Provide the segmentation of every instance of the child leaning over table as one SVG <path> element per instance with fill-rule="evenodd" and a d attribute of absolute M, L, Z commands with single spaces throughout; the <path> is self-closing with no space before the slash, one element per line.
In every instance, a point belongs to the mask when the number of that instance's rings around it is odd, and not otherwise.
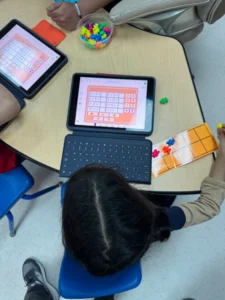
<path fill-rule="evenodd" d="M 0 130 L 2 125 L 8 122 L 18 115 L 21 109 L 20 105 L 13 95 L 2 85 L 0 83 Z M 17 155 L 11 150 L 7 148 L 4 144 L 0 142 L 0 174 L 7 172 L 11 170 L 17 166 Z"/>
<path fill-rule="evenodd" d="M 59 26 L 67 30 L 71 31 L 75 30 L 80 19 L 76 8 L 74 3 L 70 3 L 62 1 L 61 2 L 53 3 L 47 8 L 47 15 Z M 114 0 L 83 0 L 78 2 L 79 7 L 82 18 L 83 17 L 96 11 L 104 7 L 110 3 L 116 1 Z"/>
<path fill-rule="evenodd" d="M 149 193 L 148 197 L 140 191 L 135 189 L 120 175 L 113 170 L 100 165 L 93 165 L 87 166 L 75 173 L 70 179 L 67 184 L 64 200 L 62 220 L 63 237 L 64 245 L 74 258 L 78 260 L 90 273 L 101 276 L 115 273 L 122 270 L 139 261 L 146 252 L 152 243 L 160 241 L 163 242 L 168 240 L 173 231 L 186 227 L 202 223 L 211 219 L 220 212 L 220 207 L 223 202 L 225 195 L 225 123 L 222 128 L 218 130 L 218 136 L 220 144 L 218 154 L 210 173 L 204 180 L 201 187 L 201 195 L 198 200 L 171 207 L 160 207 L 156 200 L 152 203 L 153 196 Z M 155 200 L 159 196 L 154 196 Z"/>

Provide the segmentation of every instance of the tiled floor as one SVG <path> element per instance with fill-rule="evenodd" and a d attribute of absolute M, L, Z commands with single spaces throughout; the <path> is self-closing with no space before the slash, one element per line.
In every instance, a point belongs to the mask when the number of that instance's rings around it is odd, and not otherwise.
<path fill-rule="evenodd" d="M 185 297 L 193 297 L 197 300 L 225 300 L 225 225 L 224 208 L 219 216 L 210 222 L 174 233 L 169 241 L 162 244 L 155 244 L 149 251 L 142 262 L 143 272 L 143 280 L 140 287 L 132 291 L 119 295 L 117 299 L 124 300 L 180 300 Z M 22 300 L 26 291 L 21 274 L 21 267 L 24 260 L 31 256 L 38 258 L 45 265 L 49 280 L 57 286 L 58 275 L 63 251 L 61 240 L 60 221 L 61 217 L 60 198 L 60 193 L 59 189 L 32 202 L 21 201 L 12 209 L 20 226 L 16 238 L 8 237 L 7 223 L 4 218 L 0 223 L 0 300 Z M 225 59 L 224 55 L 225 43 L 225 18 L 213 26 L 208 26 L 203 33 L 197 39 L 186 45 L 187 52 L 206 119 L 213 129 L 218 122 L 225 121 Z M 28 168 L 34 176 L 37 182 L 35 190 L 48 186 L 58 181 L 57 174 L 38 167 L 30 163 L 26 163 Z M 187 201 L 197 198 L 192 196 L 178 197 L 177 202 Z"/>

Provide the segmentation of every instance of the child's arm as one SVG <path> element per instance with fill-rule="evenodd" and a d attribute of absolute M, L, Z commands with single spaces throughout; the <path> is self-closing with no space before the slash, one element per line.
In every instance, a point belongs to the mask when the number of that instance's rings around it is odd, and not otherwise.
<path fill-rule="evenodd" d="M 58 2 L 60 3 L 52 3 L 47 9 L 47 14 L 56 24 L 65 29 L 70 31 L 75 30 L 80 19 L 77 13 L 74 3 Z M 96 11 L 104 7 L 108 4 L 115 0 L 83 0 L 78 3 L 81 13 L 82 17 L 83 17 Z"/>
<path fill-rule="evenodd" d="M 185 227 L 193 225 L 198 224 L 211 219 L 215 216 L 220 213 L 220 207 L 225 197 L 225 123 L 222 128 L 218 130 L 218 137 L 220 142 L 219 151 L 216 160 L 213 165 L 211 171 L 209 175 L 203 182 L 201 188 L 201 196 L 197 201 L 179 205 L 179 206 L 183 211 L 185 215 L 186 219 Z"/>
<path fill-rule="evenodd" d="M 6 123 L 12 119 L 19 113 L 21 109 L 20 105 L 13 95 L 2 85 L 0 83 L 0 126 Z"/>

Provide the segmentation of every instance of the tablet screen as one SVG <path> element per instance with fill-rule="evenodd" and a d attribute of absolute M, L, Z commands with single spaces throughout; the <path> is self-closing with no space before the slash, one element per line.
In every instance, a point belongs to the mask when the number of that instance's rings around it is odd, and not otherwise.
<path fill-rule="evenodd" d="M 16 25 L 9 31 L 0 40 L 0 72 L 16 85 L 21 87 L 27 92 L 42 76 L 48 70 L 60 59 L 60 55 L 47 46 L 31 34 L 18 25 Z"/>
<path fill-rule="evenodd" d="M 122 128 L 137 130 L 144 130 L 146 121 L 146 108 L 148 81 L 146 80 L 111 78 L 87 77 L 81 77 L 80 80 L 76 113 L 74 123 L 74 125 L 103 127 Z"/>

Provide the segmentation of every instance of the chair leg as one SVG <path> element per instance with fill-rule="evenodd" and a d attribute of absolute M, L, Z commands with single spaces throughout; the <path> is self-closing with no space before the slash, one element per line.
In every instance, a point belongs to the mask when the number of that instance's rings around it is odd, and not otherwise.
<path fill-rule="evenodd" d="M 15 233 L 14 222 L 14 218 L 11 212 L 9 211 L 6 215 L 6 216 L 8 219 L 9 228 L 10 232 L 10 236 L 13 237 L 15 236 L 16 232 Z"/>
<path fill-rule="evenodd" d="M 47 188 L 41 191 L 35 193 L 31 195 L 24 195 L 22 198 L 22 199 L 27 200 L 32 200 L 43 195 L 48 193 L 53 190 L 59 187 L 64 183 L 60 182 L 58 184 Z"/>

